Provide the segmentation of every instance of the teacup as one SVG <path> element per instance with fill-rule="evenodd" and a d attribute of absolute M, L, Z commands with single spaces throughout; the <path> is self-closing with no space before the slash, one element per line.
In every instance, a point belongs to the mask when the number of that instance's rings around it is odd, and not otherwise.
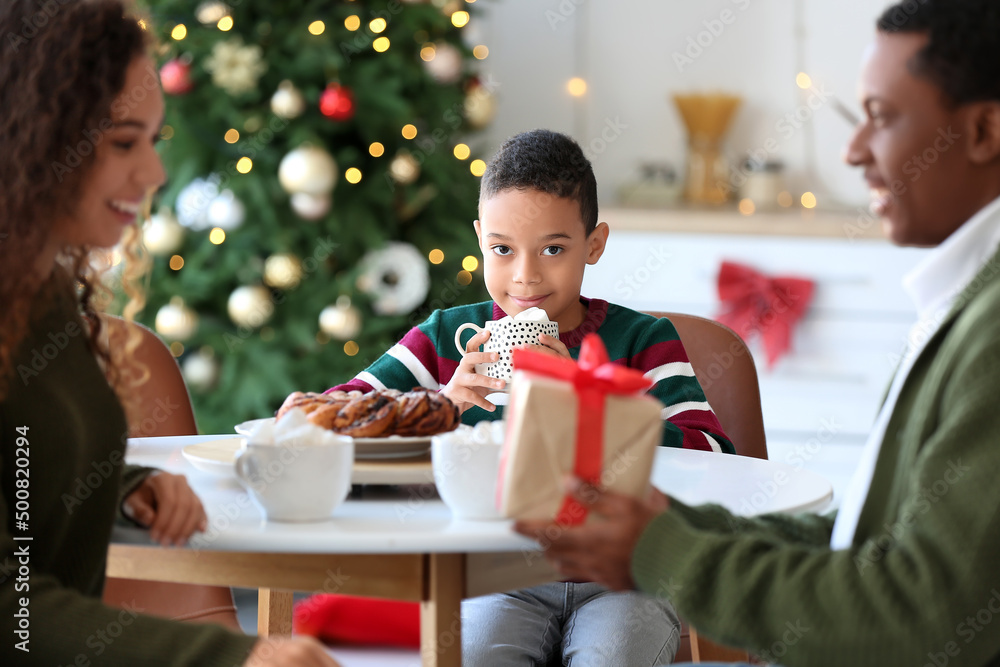
<path fill-rule="evenodd" d="M 351 475 L 354 458 L 353 439 L 341 437 L 332 442 L 321 444 L 302 444 L 294 441 L 287 444 L 247 443 L 238 455 L 235 465 L 237 477 L 269 521 L 318 521 L 327 519 L 346 498 L 351 488 Z"/>
<path fill-rule="evenodd" d="M 523 321 L 504 318 L 505 319 L 486 321 L 484 328 L 472 323 L 465 323 L 458 327 L 455 337 L 455 345 L 463 356 L 467 353 L 461 342 L 461 334 L 468 329 L 473 329 L 478 334 L 485 330 L 490 331 L 490 337 L 483 346 L 483 352 L 495 352 L 499 354 L 498 361 L 487 364 L 476 364 L 476 372 L 496 379 L 509 380 L 512 374 L 511 354 L 513 349 L 525 344 L 540 344 L 539 339 L 540 335 L 545 334 L 558 338 L 559 332 L 558 323 L 551 321 Z"/>
<path fill-rule="evenodd" d="M 502 518 L 497 506 L 496 489 L 500 457 L 503 442 L 504 422 L 483 422 L 477 426 L 477 432 L 467 427 L 433 437 L 431 443 L 432 465 L 435 483 L 439 495 L 457 519 L 485 520 Z"/>

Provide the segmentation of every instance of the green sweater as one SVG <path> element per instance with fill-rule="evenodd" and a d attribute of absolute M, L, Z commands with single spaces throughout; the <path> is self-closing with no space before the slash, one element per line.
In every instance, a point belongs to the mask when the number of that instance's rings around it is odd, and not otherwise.
<path fill-rule="evenodd" d="M 1000 257 L 998 253 L 965 289 L 952 312 L 918 357 L 892 413 L 852 547 L 838 552 L 829 548 L 833 517 L 769 515 L 753 519 L 738 518 L 715 506 L 690 508 L 677 501 L 647 528 L 633 555 L 633 575 L 641 590 L 671 595 L 680 613 L 703 633 L 724 643 L 744 647 L 787 666 L 1000 666 L 1000 409 Z"/>
<path fill-rule="evenodd" d="M 16 351 L 8 395 L 0 404 L 0 627 L 0 665 L 100 665 L 121 666 L 242 665 L 256 638 L 235 635 L 216 626 L 185 624 L 140 615 L 141 608 L 111 609 L 100 602 L 111 529 L 124 494 L 137 486 L 149 470 L 123 465 L 127 431 L 123 411 L 90 350 L 69 288 L 57 289 L 52 280 L 38 300 L 29 335 Z"/>

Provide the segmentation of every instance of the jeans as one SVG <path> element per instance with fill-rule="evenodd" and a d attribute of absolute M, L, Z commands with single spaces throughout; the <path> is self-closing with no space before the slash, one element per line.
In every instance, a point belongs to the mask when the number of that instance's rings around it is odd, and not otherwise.
<path fill-rule="evenodd" d="M 463 667 L 545 667 L 557 665 L 577 667 L 651 667 L 670 663 L 679 645 L 680 623 L 670 602 L 635 592 L 613 592 L 595 583 L 564 583 L 556 582 L 521 590 L 469 599 L 462 602 L 462 635 Z"/>

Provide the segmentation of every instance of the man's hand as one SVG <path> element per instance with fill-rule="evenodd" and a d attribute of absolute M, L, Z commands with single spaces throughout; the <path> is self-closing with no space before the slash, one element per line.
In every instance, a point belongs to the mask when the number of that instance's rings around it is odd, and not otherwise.
<path fill-rule="evenodd" d="M 582 503 L 588 507 L 593 519 L 582 526 L 566 527 L 547 521 L 517 521 L 514 527 L 517 532 L 539 541 L 547 557 L 566 578 L 597 582 L 613 590 L 630 590 L 636 588 L 631 575 L 631 562 L 634 548 L 648 524 L 669 506 L 666 496 L 657 491 L 644 502 L 629 496 L 601 490 L 573 478 L 568 482 L 568 490 Z"/>
<path fill-rule="evenodd" d="M 246 667 L 340 667 L 339 663 L 329 656 L 321 643 L 310 637 L 299 636 L 290 638 L 277 637 L 260 639 L 254 646 L 244 665 Z"/>
<path fill-rule="evenodd" d="M 207 517 L 201 502 L 190 487 L 184 476 L 158 471 L 147 476 L 137 488 L 125 500 L 123 509 L 125 513 L 138 523 L 149 528 L 152 539 L 164 546 L 184 544 L 196 530 L 204 530 L 207 526 Z"/>
<path fill-rule="evenodd" d="M 474 365 L 492 363 L 500 359 L 496 352 L 480 352 L 478 348 L 487 341 L 491 334 L 487 329 L 470 338 L 466 346 L 466 353 L 448 384 L 441 392 L 457 405 L 461 413 L 475 405 L 492 413 L 497 407 L 485 398 L 487 394 L 502 390 L 506 383 L 504 381 L 476 373 Z"/>

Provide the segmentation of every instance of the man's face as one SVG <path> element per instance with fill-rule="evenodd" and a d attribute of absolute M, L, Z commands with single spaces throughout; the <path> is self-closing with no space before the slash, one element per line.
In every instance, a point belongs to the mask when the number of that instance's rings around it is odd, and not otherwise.
<path fill-rule="evenodd" d="M 859 93 L 866 115 L 847 148 L 846 159 L 850 164 L 861 167 L 872 192 L 871 212 L 881 217 L 886 234 L 896 245 L 937 246 L 978 210 L 963 193 L 969 164 L 964 153 L 965 116 L 962 107 L 949 108 L 940 89 L 928 79 L 913 74 L 910 67 L 911 60 L 927 42 L 927 35 L 917 33 L 891 34 L 879 32 L 866 57 L 859 86 Z"/>
<path fill-rule="evenodd" d="M 513 316 L 530 307 L 545 309 L 550 320 L 559 322 L 561 331 L 571 330 L 582 322 L 584 310 L 579 300 L 585 266 L 596 262 L 603 251 L 606 226 L 602 225 L 587 237 L 578 202 L 530 189 L 526 190 L 506 190 L 482 202 L 480 209 L 480 218 L 475 224 L 483 257 L 484 275 L 488 291 L 495 302 L 509 315 Z"/>

